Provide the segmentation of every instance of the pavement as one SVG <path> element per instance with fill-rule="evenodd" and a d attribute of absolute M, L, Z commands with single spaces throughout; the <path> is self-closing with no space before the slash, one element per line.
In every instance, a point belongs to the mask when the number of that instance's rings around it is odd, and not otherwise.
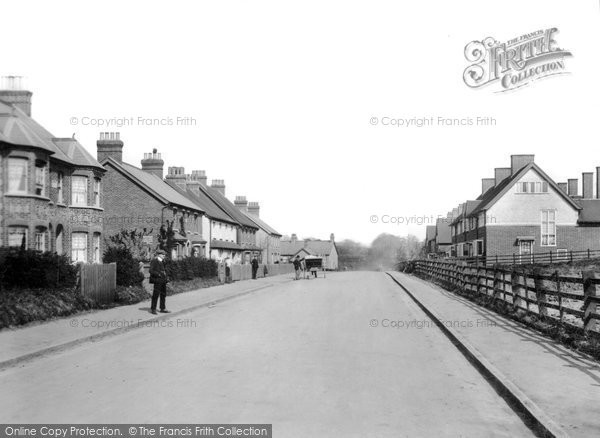
<path fill-rule="evenodd" d="M 506 318 L 473 303 L 436 285 L 416 277 L 398 273 L 390 273 L 428 309 L 437 315 L 444 323 L 473 349 L 475 353 L 499 373 L 516 392 L 521 394 L 551 422 L 558 426 L 566 435 L 574 437 L 585 437 L 600 436 L 600 365 L 586 356 L 569 349 L 515 321 Z"/>
<path fill-rule="evenodd" d="M 386 274 L 379 272 L 344 272 L 313 280 L 266 279 L 271 285 L 235 298 L 198 308 L 201 293 L 170 297 L 168 304 L 173 310 L 185 308 L 184 302 L 195 307 L 183 313 L 149 320 L 147 325 L 41 356 L 0 371 L 0 423 L 272 423 L 275 437 L 410 437 L 419 436 L 462 437 L 533 437 L 531 430 L 427 316 Z M 92 315 L 98 320 L 109 321 L 113 318 L 148 317 L 142 304 L 121 315 L 98 312 Z M 226 287 L 243 291 L 243 283 L 217 288 L 221 297 Z M 1 333 L 3 346 L 17 331 Z M 399 320 L 420 322 L 399 329 Z M 579 402 L 564 409 L 581 407 Z"/>
<path fill-rule="evenodd" d="M 209 306 L 223 300 L 231 299 L 243 294 L 293 280 L 293 275 L 287 274 L 254 280 L 243 281 L 195 290 L 167 297 L 167 308 L 174 313 L 153 315 L 149 313 L 150 307 L 150 300 L 131 305 L 80 313 L 69 317 L 29 324 L 29 325 L 0 331 L 0 370 L 8 367 L 15 366 L 43 355 L 53 354 L 83 342 L 93 341 L 149 325 L 154 321 L 163 320 L 203 306 Z"/>

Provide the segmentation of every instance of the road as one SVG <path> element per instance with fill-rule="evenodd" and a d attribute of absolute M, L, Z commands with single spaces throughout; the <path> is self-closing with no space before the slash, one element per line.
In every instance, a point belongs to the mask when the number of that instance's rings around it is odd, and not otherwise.
<path fill-rule="evenodd" d="M 0 423 L 272 423 L 274 437 L 360 437 L 451 436 L 476 437 L 499 436 L 533 436 L 517 416 L 415 304 L 384 273 L 368 272 L 331 274 L 325 279 L 292 281 L 169 320 L 173 327 L 147 327 L 71 349 L 0 373 Z M 415 321 L 419 326 L 392 328 L 392 321 Z"/>

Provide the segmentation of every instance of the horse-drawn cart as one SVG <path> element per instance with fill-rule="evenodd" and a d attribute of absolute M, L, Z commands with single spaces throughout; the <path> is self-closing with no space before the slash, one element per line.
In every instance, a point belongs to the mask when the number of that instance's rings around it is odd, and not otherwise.
<path fill-rule="evenodd" d="M 304 272 L 307 279 L 312 277 L 317 278 L 322 271 L 323 278 L 327 277 L 326 276 L 326 272 L 323 265 L 323 259 L 320 257 L 307 255 L 301 260 L 304 264 L 305 269 Z"/>

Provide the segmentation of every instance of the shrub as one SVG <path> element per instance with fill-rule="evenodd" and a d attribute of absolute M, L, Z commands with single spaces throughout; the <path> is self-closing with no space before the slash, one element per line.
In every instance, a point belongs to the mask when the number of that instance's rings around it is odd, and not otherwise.
<path fill-rule="evenodd" d="M 117 268 L 116 271 L 117 276 L 116 281 L 118 286 L 132 286 L 141 283 L 145 277 L 140 271 L 139 266 L 139 262 L 135 260 L 131 252 L 127 247 L 121 246 L 109 246 L 104 253 L 103 258 L 103 263 L 116 263 Z"/>
<path fill-rule="evenodd" d="M 204 278 L 206 279 L 216 277 L 218 268 L 217 263 L 213 260 L 204 258 L 189 257 L 178 260 L 165 260 L 165 268 L 168 276 L 171 281 L 191 280 L 195 278 Z"/>
<path fill-rule="evenodd" d="M 8 289 L 16 287 L 23 288 L 40 288 L 51 289 L 68 288 L 73 287 L 76 283 L 78 269 L 76 265 L 71 264 L 69 258 L 63 255 L 47 252 L 42 252 L 15 248 L 11 248 L 4 251 L 1 256 L 0 267 L 0 283 L 3 287 Z"/>

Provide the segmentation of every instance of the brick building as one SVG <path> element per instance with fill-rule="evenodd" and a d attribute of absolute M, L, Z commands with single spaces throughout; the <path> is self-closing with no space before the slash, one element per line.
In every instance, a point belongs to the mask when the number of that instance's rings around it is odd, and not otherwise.
<path fill-rule="evenodd" d="M 98 159 L 107 171 L 104 179 L 105 209 L 104 231 L 107 236 L 116 234 L 122 230 L 146 230 L 148 235 L 145 239 L 146 250 L 150 253 L 158 248 L 166 230 L 171 226 L 174 233 L 173 237 L 174 245 L 169 257 L 175 258 L 196 255 L 202 256 L 207 255 L 207 231 L 202 226 L 205 213 L 203 209 L 169 185 L 163 179 L 163 170 L 164 162 L 155 148 L 152 153 L 146 153 L 141 161 L 141 168 L 121 161 L 124 144 L 118 133 L 101 133 L 97 145 Z"/>
<path fill-rule="evenodd" d="M 594 197 L 593 172 L 583 173 L 583 194 L 578 194 L 578 179 L 570 179 L 568 183 L 555 183 L 534 161 L 534 155 L 512 155 L 510 168 L 495 168 L 495 177 L 482 179 L 482 192 L 477 199 L 467 201 L 458 207 L 458 215 L 451 225 L 452 237 L 452 256 L 480 256 L 491 257 L 505 255 L 519 256 L 519 260 L 527 261 L 532 253 L 553 253 L 557 259 L 567 256 L 568 251 L 600 250 L 600 168 L 597 168 L 596 198 Z"/>
<path fill-rule="evenodd" d="M 256 234 L 256 244 L 260 249 L 259 262 L 268 264 L 279 263 L 281 254 L 280 249 L 280 243 L 282 235 L 260 218 L 260 207 L 258 202 L 248 202 L 245 196 L 237 196 L 234 201 L 234 205 L 258 227 Z"/>
<path fill-rule="evenodd" d="M 100 262 L 103 250 L 103 230 L 102 225 L 105 203 L 103 185 L 105 169 L 75 138 L 57 138 L 31 118 L 31 91 L 20 90 L 14 83 L 7 89 L 0 91 L 0 246 L 24 247 L 31 249 L 54 252 L 69 256 L 73 262 Z"/>

